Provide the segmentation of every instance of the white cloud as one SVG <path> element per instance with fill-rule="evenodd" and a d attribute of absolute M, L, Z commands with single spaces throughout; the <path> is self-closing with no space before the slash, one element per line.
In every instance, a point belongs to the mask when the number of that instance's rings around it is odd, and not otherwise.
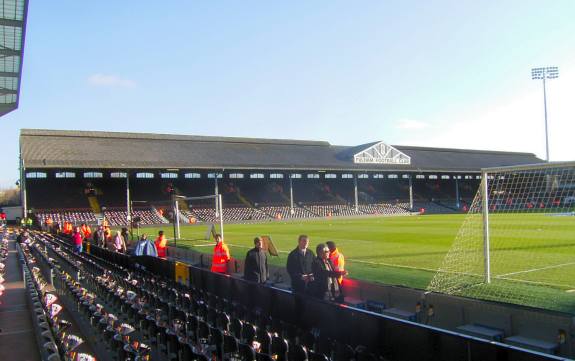
<path fill-rule="evenodd" d="M 397 122 L 396 128 L 398 129 L 419 130 L 427 128 L 429 124 L 420 121 L 409 119 L 402 119 Z"/>
<path fill-rule="evenodd" d="M 88 83 L 93 86 L 109 87 L 122 88 L 132 88 L 136 86 L 136 82 L 132 80 L 120 77 L 115 75 L 97 74 L 92 74 L 88 79 Z"/>

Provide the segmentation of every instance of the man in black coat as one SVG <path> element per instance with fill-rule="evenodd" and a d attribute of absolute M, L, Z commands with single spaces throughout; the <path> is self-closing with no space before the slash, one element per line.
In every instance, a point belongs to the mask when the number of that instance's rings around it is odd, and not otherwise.
<path fill-rule="evenodd" d="M 267 258 L 266 252 L 262 247 L 263 242 L 262 242 L 261 238 L 257 237 L 254 240 L 254 248 L 248 251 L 246 257 L 244 265 L 244 279 L 255 282 L 260 283 L 264 283 L 267 281 L 269 274 Z"/>
<path fill-rule="evenodd" d="M 291 252 L 288 257 L 286 266 L 288 274 L 290 275 L 292 287 L 293 291 L 303 293 L 307 291 L 308 284 L 313 281 L 312 266 L 315 257 L 313 252 L 308 249 L 309 239 L 307 235 L 300 235 L 298 239 L 298 247 Z"/>

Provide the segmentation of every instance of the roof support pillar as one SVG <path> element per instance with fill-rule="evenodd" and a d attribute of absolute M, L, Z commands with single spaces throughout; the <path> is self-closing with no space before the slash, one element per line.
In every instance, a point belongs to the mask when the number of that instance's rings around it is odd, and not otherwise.
<path fill-rule="evenodd" d="M 460 200 L 459 191 L 458 178 L 457 176 L 453 176 L 455 177 L 455 191 L 456 203 L 456 207 L 459 208 L 460 206 Z"/>
<path fill-rule="evenodd" d="M 22 217 L 24 218 L 28 216 L 27 201 L 26 180 L 24 164 L 24 162 L 22 158 L 22 155 L 20 155 L 20 194 L 23 213 Z"/>
<path fill-rule="evenodd" d="M 359 212 L 358 201 L 358 187 L 357 178 L 357 174 L 354 174 L 353 181 L 354 179 L 354 196 L 355 212 Z"/>
<path fill-rule="evenodd" d="M 219 194 L 218 185 L 218 173 L 214 173 L 214 184 L 215 188 L 214 189 L 214 194 L 217 196 Z M 218 199 L 219 198 L 215 197 L 215 216 L 218 217 L 219 215 L 219 204 Z"/>
<path fill-rule="evenodd" d="M 413 187 L 412 180 L 412 176 L 410 173 L 409 178 L 409 204 L 410 210 L 413 210 L 414 205 L 413 204 Z"/>
<path fill-rule="evenodd" d="M 131 222 L 132 216 L 131 218 L 132 213 L 130 196 L 129 177 L 129 172 L 126 172 L 126 204 L 127 214 L 126 218 L 128 227 L 131 223 Z"/>
<path fill-rule="evenodd" d="M 294 210 L 293 193 L 293 181 L 291 173 L 289 176 L 290 195 L 290 214 L 292 215 L 294 214 Z"/>

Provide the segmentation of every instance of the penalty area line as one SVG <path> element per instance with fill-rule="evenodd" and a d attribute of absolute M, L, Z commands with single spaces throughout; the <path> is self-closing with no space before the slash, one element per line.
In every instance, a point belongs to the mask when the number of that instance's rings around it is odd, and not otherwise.
<path fill-rule="evenodd" d="M 575 262 L 568 262 L 570 263 L 558 264 L 560 265 L 555 265 L 527 270 L 514 272 L 509 273 L 496 276 L 496 278 L 502 278 L 513 275 L 522 274 L 527 273 L 540 271 L 549 269 L 558 268 L 566 266 L 575 265 Z"/>

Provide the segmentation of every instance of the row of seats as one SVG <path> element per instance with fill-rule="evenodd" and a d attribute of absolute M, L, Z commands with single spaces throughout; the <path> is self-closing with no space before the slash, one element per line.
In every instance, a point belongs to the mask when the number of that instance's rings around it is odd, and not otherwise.
<path fill-rule="evenodd" d="M 167 219 L 166 219 L 158 213 L 156 209 L 152 207 L 146 208 L 134 208 L 132 211 L 132 215 L 133 219 L 140 219 L 139 223 L 142 225 L 149 225 L 164 224 L 168 223 Z M 111 226 L 122 226 L 126 225 L 127 221 L 127 211 L 124 209 L 108 209 L 103 212 L 105 218 Z"/>
<path fill-rule="evenodd" d="M 40 262 L 32 253 L 30 247 L 38 247 L 32 243 L 19 246 L 19 255 L 24 271 L 25 282 L 28 294 L 28 299 L 33 323 L 40 348 L 42 359 L 51 361 L 68 360 L 74 360 L 95 361 L 96 359 L 90 354 L 77 351 L 84 342 L 82 338 L 69 332 L 73 323 L 61 317 L 64 313 L 59 297 L 50 287 L 40 268 Z"/>
<path fill-rule="evenodd" d="M 230 207 L 224 208 L 223 219 L 227 222 L 238 222 L 254 220 L 284 219 L 307 218 L 337 216 L 354 216 L 367 214 L 388 215 L 394 215 L 409 214 L 409 205 L 405 203 L 378 203 L 359 205 L 357 212 L 354 205 L 331 204 L 295 206 L 292 210 L 290 206 L 261 206 L 257 208 L 243 207 Z M 36 213 L 39 222 L 51 217 L 55 223 L 63 224 L 65 220 L 75 224 L 88 223 L 96 224 L 97 220 L 91 210 L 59 211 L 40 211 Z M 200 207 L 181 211 L 182 216 L 180 220 L 185 223 L 193 223 L 198 221 L 212 223 L 218 222 L 219 218 L 213 207 Z M 133 218 L 139 217 L 141 225 L 153 225 L 170 223 L 153 207 L 147 208 L 137 208 L 133 210 Z M 106 220 L 112 226 L 124 226 L 127 222 L 127 211 L 123 209 L 106 209 L 103 213 Z M 454 211 L 431 202 L 420 202 L 415 205 L 416 209 L 425 208 L 427 213 L 449 213 Z"/>
<path fill-rule="evenodd" d="M 276 219 L 304 218 L 310 218 L 317 216 L 307 210 L 307 209 L 299 207 L 294 207 L 293 209 L 289 206 L 260 206 L 259 209 L 264 212 L 271 216 L 271 218 Z"/>
<path fill-rule="evenodd" d="M 251 220 L 265 220 L 270 218 L 269 215 L 256 208 L 240 207 L 225 207 L 223 213 L 223 219 L 227 222 L 237 222 Z M 210 223 L 215 223 L 219 221 L 219 216 L 217 216 L 214 208 L 206 207 L 204 208 L 193 208 L 188 211 L 181 211 L 181 212 L 189 222 L 190 218 Z"/>
<path fill-rule="evenodd" d="M 356 211 L 354 205 L 330 204 L 319 205 L 315 204 L 296 206 L 292 209 L 288 206 L 260 206 L 259 208 L 237 207 L 232 207 L 224 208 L 223 219 L 227 222 L 237 222 L 253 220 L 285 219 L 306 218 L 338 216 L 355 216 L 368 214 L 391 215 L 409 214 L 407 203 L 396 204 L 387 203 L 360 205 Z M 198 207 L 190 210 L 182 211 L 183 217 L 182 221 L 187 223 L 201 221 L 212 223 L 218 222 L 219 220 L 213 207 Z"/>
<path fill-rule="evenodd" d="M 364 213 L 360 211 L 361 210 L 356 211 L 354 206 L 337 204 L 338 205 L 306 205 L 305 208 L 306 208 L 318 216 L 322 217 L 341 216 L 352 216 L 363 215 Z"/>
<path fill-rule="evenodd" d="M 321 337 L 320 330 L 301 330 L 291 324 L 272 318 L 258 310 L 248 309 L 243 305 L 216 296 L 204 290 L 186 286 L 139 268 L 128 270 L 89 254 L 74 255 L 65 240 L 49 235 L 38 235 L 49 249 L 58 249 L 62 257 L 70 257 L 70 263 L 80 265 L 82 283 L 74 285 L 94 296 L 84 300 L 94 305 L 92 316 L 101 318 L 110 313 L 124 316 L 123 322 L 133 326 L 137 331 L 132 331 L 133 337 L 150 345 L 152 355 L 156 353 L 163 359 L 172 360 L 278 360 L 282 361 L 317 360 L 378 360 L 363 348 L 354 349 L 350 346 Z"/>
<path fill-rule="evenodd" d="M 53 223 L 57 223 L 62 225 L 66 222 L 71 222 L 72 224 L 93 223 L 98 222 L 92 210 L 88 209 L 78 209 L 76 210 L 64 210 L 60 211 L 56 210 L 39 210 L 35 212 L 38 222 L 43 224 L 48 218 L 52 219 Z"/>
<path fill-rule="evenodd" d="M 376 204 L 368 204 L 359 206 L 359 210 L 365 214 L 384 215 L 405 215 L 410 213 L 409 208 L 409 203 L 378 203 Z"/>

